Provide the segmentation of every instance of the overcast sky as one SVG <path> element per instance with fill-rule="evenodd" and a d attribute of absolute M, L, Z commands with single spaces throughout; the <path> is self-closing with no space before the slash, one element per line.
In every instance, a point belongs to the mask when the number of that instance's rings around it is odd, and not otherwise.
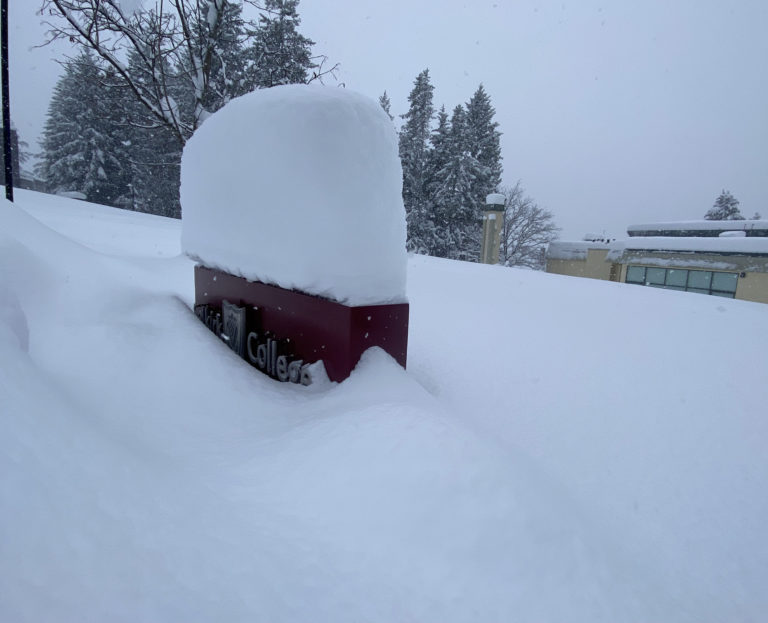
<path fill-rule="evenodd" d="M 468 100 L 481 82 L 493 100 L 501 132 L 505 184 L 520 180 L 530 196 L 554 213 L 564 239 L 580 238 L 587 232 L 624 236 L 627 225 L 642 222 L 701 218 L 724 187 L 737 196 L 746 217 L 757 211 L 768 219 L 768 2 L 764 0 L 639 0 L 631 2 L 504 0 L 303 0 L 299 7 L 303 33 L 316 41 L 315 51 L 342 65 L 338 77 L 347 87 L 377 98 L 386 88 L 395 114 L 404 114 L 414 77 L 428 67 L 435 87 L 435 103 L 449 109 Z M 22 136 L 34 151 L 59 69 L 55 62 L 65 49 L 30 49 L 46 36 L 35 13 L 39 0 L 10 0 L 12 96 L 12 117 Z"/>

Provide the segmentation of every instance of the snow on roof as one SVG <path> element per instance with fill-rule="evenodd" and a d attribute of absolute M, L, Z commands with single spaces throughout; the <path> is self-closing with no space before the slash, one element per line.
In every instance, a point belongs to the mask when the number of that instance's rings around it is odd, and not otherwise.
<path fill-rule="evenodd" d="M 768 238 L 764 237 L 633 237 L 617 241 L 612 244 L 606 260 L 624 264 L 637 263 L 646 265 L 706 268 L 712 270 L 729 270 L 768 273 Z"/>
<path fill-rule="evenodd" d="M 710 269 L 735 270 L 753 272 L 768 272 L 768 237 L 669 237 L 657 236 L 655 237 L 631 237 L 614 241 L 608 244 L 588 241 L 557 241 L 550 243 L 547 252 L 547 259 L 570 260 L 586 260 L 589 249 L 609 249 L 605 260 L 611 262 L 686 267 L 706 267 Z"/>
<path fill-rule="evenodd" d="M 585 241 L 554 241 L 549 244 L 546 255 L 548 259 L 573 260 L 585 260 L 589 249 L 608 249 L 609 245 L 601 242 Z"/>
<path fill-rule="evenodd" d="M 406 277 L 405 214 L 402 199 L 402 176 L 396 132 L 390 120 L 376 101 L 341 88 L 309 85 L 290 85 L 257 91 L 234 100 L 208 119 L 185 146 L 181 170 L 182 244 L 185 253 L 202 264 L 251 279 L 330 298 L 351 305 L 404 302 Z"/>
<path fill-rule="evenodd" d="M 717 254 L 768 254 L 768 238 L 755 237 L 634 237 L 618 240 L 612 243 L 609 258 L 614 257 L 626 250 L 641 250 L 691 252 Z"/>
<path fill-rule="evenodd" d="M 724 221 L 706 220 L 692 220 L 690 221 L 681 221 L 661 222 L 645 224 L 638 224 L 632 225 L 627 228 L 627 232 L 658 231 L 673 231 L 677 230 L 686 231 L 709 231 L 713 230 L 746 231 L 754 229 L 768 229 L 768 220 L 728 220 Z"/>

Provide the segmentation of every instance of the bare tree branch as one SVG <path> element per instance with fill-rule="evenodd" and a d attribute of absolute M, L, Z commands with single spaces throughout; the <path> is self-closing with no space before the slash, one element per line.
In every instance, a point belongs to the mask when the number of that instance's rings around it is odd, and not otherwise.
<path fill-rule="evenodd" d="M 553 213 L 538 206 L 534 200 L 524 194 L 524 190 L 519 181 L 512 187 L 502 187 L 501 192 L 505 197 L 505 213 L 500 253 L 500 263 L 509 266 L 523 266 L 539 270 L 544 268 L 544 252 L 548 243 L 557 238 L 560 228 L 555 225 Z"/>
<path fill-rule="evenodd" d="M 155 0 L 154 7 L 129 14 L 123 11 L 119 0 L 42 0 L 41 13 L 49 18 L 49 40 L 66 39 L 96 53 L 120 76 L 150 117 L 170 129 L 183 145 L 211 112 L 205 103 L 214 100 L 211 74 L 216 56 L 218 39 L 223 27 L 225 0 Z M 172 94 L 171 71 L 175 80 L 182 78 L 192 85 L 193 101 L 192 111 L 184 116 Z M 261 9 L 255 0 L 241 0 L 245 4 Z M 250 20 L 247 24 L 253 30 L 259 26 Z M 335 71 L 335 66 L 315 78 Z"/>

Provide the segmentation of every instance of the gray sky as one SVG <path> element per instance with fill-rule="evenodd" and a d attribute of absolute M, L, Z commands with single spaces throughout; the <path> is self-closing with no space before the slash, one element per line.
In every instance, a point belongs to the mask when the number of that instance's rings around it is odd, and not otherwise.
<path fill-rule="evenodd" d="M 758 211 L 768 219 L 768 4 L 763 0 L 650 0 L 629 2 L 505 0 L 472 1 L 450 0 L 303 0 L 300 6 L 303 33 L 316 41 L 315 50 L 342 64 L 339 78 L 347 87 L 377 98 L 386 88 L 395 114 L 405 113 L 414 77 L 427 66 L 435 86 L 435 103 L 449 109 L 468 100 L 481 81 L 492 98 L 503 135 L 504 182 L 511 185 L 520 178 L 529 195 L 554 213 L 564 238 L 579 238 L 589 232 L 623 236 L 627 225 L 647 221 L 701 218 L 724 187 L 739 199 L 745 217 Z M 62 56 L 64 49 L 29 50 L 45 38 L 36 10 L 39 0 L 10 0 L 13 119 L 23 138 L 34 150 L 59 68 L 52 59 Z"/>

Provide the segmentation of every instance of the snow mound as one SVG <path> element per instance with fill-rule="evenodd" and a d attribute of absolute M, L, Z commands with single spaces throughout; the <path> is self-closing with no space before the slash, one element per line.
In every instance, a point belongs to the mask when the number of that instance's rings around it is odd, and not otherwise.
<path fill-rule="evenodd" d="M 764 304 L 414 255 L 408 259 L 411 314 L 408 373 L 380 350 L 368 351 L 345 382 L 326 387 L 290 387 L 255 372 L 194 318 L 191 262 L 176 256 L 180 222 L 19 190 L 17 207 L 0 199 L 0 299 L 14 291 L 0 328 L 0 621 L 195 621 L 409 622 L 676 623 L 763 622 L 768 611 L 768 456 L 764 446 L 768 433 L 768 336 Z M 28 325 L 28 352 L 17 337 Z"/>
<path fill-rule="evenodd" d="M 11 340 L 12 344 L 19 347 L 25 352 L 28 350 L 29 336 L 27 319 L 16 295 L 13 289 L 6 283 L 2 273 L 0 273 L 0 344 L 4 341 Z"/>
<path fill-rule="evenodd" d="M 189 141 L 184 150 L 181 175 L 182 245 L 185 253 L 202 264 L 248 278 L 329 298 L 351 305 L 404 302 L 406 277 L 405 214 L 401 196 L 402 178 L 396 134 L 391 121 L 375 101 L 343 89 L 310 85 L 291 85 L 257 91 L 235 100 L 210 117 Z"/>

